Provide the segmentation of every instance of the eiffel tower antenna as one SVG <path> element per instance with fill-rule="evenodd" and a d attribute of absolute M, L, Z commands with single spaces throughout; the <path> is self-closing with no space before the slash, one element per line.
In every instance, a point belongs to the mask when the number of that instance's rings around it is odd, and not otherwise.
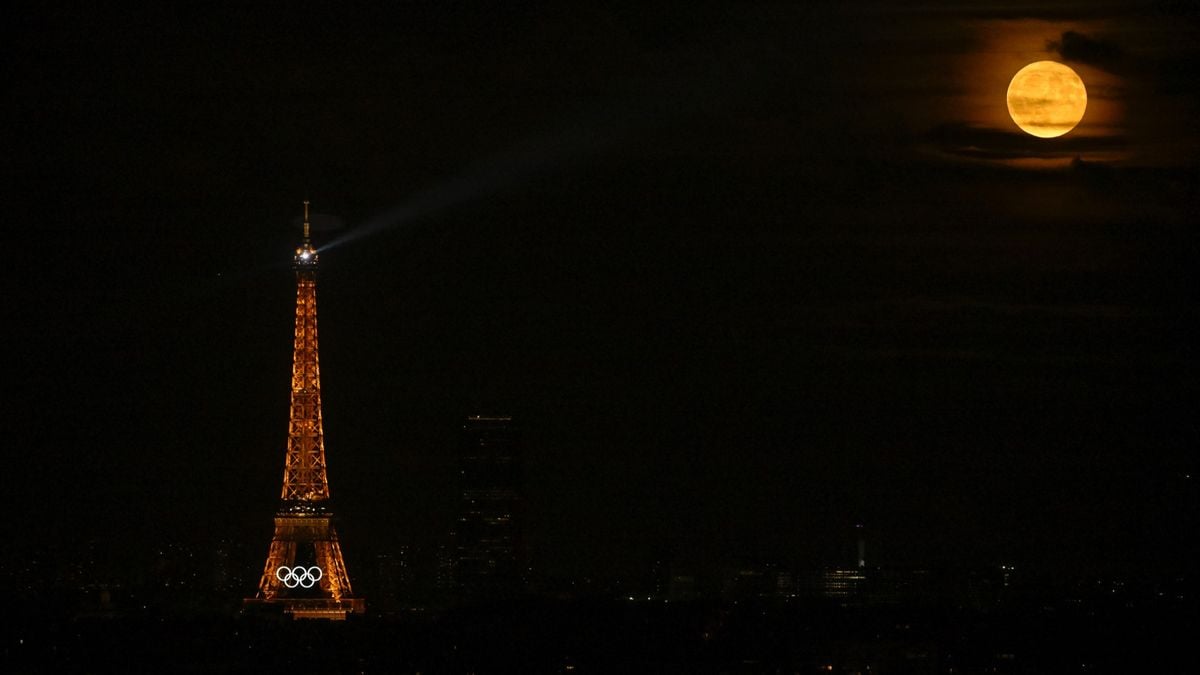
<path fill-rule="evenodd" d="M 294 618 L 344 619 L 347 614 L 365 612 L 365 600 L 354 597 L 328 504 L 330 496 L 326 470 L 321 404 L 317 334 L 316 279 L 318 256 L 310 241 L 309 203 L 304 202 L 304 235 L 293 259 L 297 287 L 290 417 L 280 505 L 275 517 L 275 527 L 256 597 L 245 600 L 246 609 L 275 606 Z"/>

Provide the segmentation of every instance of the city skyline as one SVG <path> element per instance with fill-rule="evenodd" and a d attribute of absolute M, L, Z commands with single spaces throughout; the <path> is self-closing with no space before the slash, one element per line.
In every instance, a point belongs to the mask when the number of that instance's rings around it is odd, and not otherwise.
<path fill-rule="evenodd" d="M 433 551 L 455 517 L 457 436 L 464 417 L 499 411 L 521 421 L 528 554 L 534 568 L 562 576 L 633 575 L 654 561 L 754 559 L 812 568 L 854 559 L 853 525 L 872 529 L 871 563 L 1167 574 L 1195 556 L 1196 271 L 1198 194 L 1194 12 L 1170 3 L 1047 3 L 1009 9 L 964 0 L 939 9 L 867 3 L 585 12 L 406 8 L 401 16 L 247 9 L 230 22 L 217 14 L 48 9 L 21 14 L 7 99 L 11 236 L 4 275 L 12 344 L 13 501 L 25 516 L 4 525 L 22 549 L 105 541 L 124 565 L 174 537 L 197 545 L 232 536 L 259 547 L 279 476 L 294 287 L 287 267 L 302 199 L 324 214 L 312 236 L 322 258 L 323 403 L 347 558 L 390 551 Z M 1004 86 L 1020 66 L 1043 58 L 1067 62 L 1089 86 L 1088 114 L 1063 139 L 1025 139 L 1005 115 Z"/>

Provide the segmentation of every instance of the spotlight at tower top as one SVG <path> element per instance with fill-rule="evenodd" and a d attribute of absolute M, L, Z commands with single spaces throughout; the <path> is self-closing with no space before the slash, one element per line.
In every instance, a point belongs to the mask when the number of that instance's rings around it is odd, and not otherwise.
<path fill-rule="evenodd" d="M 311 226 L 309 208 L 309 200 L 304 200 L 303 233 L 302 245 L 296 249 L 294 260 L 294 264 L 298 269 L 315 267 L 319 259 L 316 249 L 312 246 L 311 239 Z"/>

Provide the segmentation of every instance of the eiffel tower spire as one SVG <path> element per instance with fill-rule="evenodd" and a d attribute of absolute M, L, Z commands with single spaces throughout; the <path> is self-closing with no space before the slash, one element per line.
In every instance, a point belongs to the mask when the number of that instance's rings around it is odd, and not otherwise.
<path fill-rule="evenodd" d="M 284 502 L 325 500 L 329 498 L 329 488 L 326 474 L 320 394 L 320 380 L 317 335 L 316 277 L 319 256 L 310 241 L 309 202 L 304 201 L 304 235 L 302 244 L 296 251 L 293 264 L 297 278 L 294 349 L 288 444 L 281 497 Z"/>
<path fill-rule="evenodd" d="M 344 619 L 347 613 L 362 613 L 365 608 L 363 599 L 354 598 L 328 504 L 330 494 L 326 470 L 321 404 L 317 333 L 316 278 L 318 255 L 310 240 L 309 203 L 304 201 L 304 238 L 293 259 L 297 282 L 294 346 L 289 429 L 280 506 L 275 518 L 275 529 L 256 597 L 245 601 L 248 608 L 265 604 L 280 605 L 285 613 L 297 618 Z"/>

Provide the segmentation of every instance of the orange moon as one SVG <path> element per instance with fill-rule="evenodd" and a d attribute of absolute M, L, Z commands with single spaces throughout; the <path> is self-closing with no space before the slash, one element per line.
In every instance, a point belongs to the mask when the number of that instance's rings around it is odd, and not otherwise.
<path fill-rule="evenodd" d="M 1038 61 L 1021 68 L 1013 77 L 1007 90 L 1007 105 L 1011 118 L 1023 131 L 1037 137 L 1052 138 L 1064 135 L 1070 131 L 1082 120 L 1087 104 L 1087 93 L 1083 82 L 1076 72 L 1066 65 L 1052 61 Z"/>

